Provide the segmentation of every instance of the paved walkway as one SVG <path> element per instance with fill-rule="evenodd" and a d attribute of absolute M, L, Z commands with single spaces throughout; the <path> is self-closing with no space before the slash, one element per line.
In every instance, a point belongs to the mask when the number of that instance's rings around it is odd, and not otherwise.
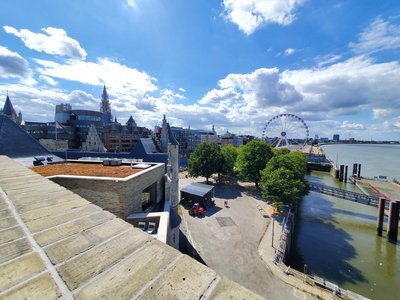
<path fill-rule="evenodd" d="M 258 253 L 258 247 L 271 219 L 265 217 L 267 205 L 249 194 L 246 190 L 235 185 L 216 185 L 215 197 L 216 206 L 206 211 L 205 216 L 200 218 L 189 216 L 187 210 L 183 210 L 184 214 L 184 222 L 188 229 L 188 239 L 192 242 L 194 247 L 205 263 L 219 273 L 261 295 L 269 299 L 314 299 L 311 296 L 286 284 L 274 276 Z M 190 178 L 180 178 L 180 187 L 184 187 L 195 180 Z M 264 259 L 270 259 L 270 252 L 262 252 Z M 228 201 L 229 208 L 224 208 L 224 201 Z M 200 177 L 197 182 L 205 182 Z M 265 244 L 265 248 L 271 248 L 270 245 Z"/>
<path fill-rule="evenodd" d="M 392 200 L 399 201 L 400 201 L 400 185 L 390 181 L 384 181 L 361 178 L 362 179 L 357 179 L 357 183 L 360 187 L 362 189 L 368 194 L 375 195 L 379 197 L 386 197 Z"/>

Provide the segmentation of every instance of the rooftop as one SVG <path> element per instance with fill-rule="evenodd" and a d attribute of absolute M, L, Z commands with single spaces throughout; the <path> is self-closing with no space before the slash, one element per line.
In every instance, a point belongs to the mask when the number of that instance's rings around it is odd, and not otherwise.
<path fill-rule="evenodd" d="M 210 185 L 203 184 L 195 182 L 192 183 L 182 188 L 181 191 L 182 192 L 195 195 L 202 197 L 214 190 L 214 186 Z"/>
<path fill-rule="evenodd" d="M 101 299 L 157 299 L 260 299 L 262 298 L 237 284 L 219 276 L 214 271 L 154 238 L 70 191 L 45 178 L 7 157 L 0 155 L 0 298 L 7 299 L 33 298 L 38 299 Z"/>
<path fill-rule="evenodd" d="M 50 176 L 61 175 L 86 176 L 120 178 L 124 178 L 129 176 L 143 171 L 143 169 L 133 169 L 130 165 L 114 166 L 104 166 L 99 163 L 65 163 L 63 164 L 58 164 L 33 167 L 32 170 L 41 175 L 46 177 Z"/>

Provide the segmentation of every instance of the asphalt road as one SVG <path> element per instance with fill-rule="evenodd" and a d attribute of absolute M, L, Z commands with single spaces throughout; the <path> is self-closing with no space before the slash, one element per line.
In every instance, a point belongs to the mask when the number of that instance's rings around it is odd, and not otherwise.
<path fill-rule="evenodd" d="M 189 216 L 188 210 L 184 210 L 184 217 L 183 232 L 194 248 L 193 252 L 199 261 L 203 260 L 206 265 L 213 269 L 220 275 L 225 276 L 268 299 L 311 299 L 311 297 L 282 282 L 274 277 L 258 254 L 257 249 L 259 242 L 263 235 L 270 219 L 263 216 L 259 209 L 260 201 L 253 197 L 242 188 L 235 185 L 216 185 L 215 196 L 216 206 L 207 210 L 202 218 Z M 180 188 L 196 180 L 189 178 L 180 178 Z M 224 208 L 224 201 L 228 201 L 229 208 Z M 200 178 L 197 182 L 203 182 Z"/>

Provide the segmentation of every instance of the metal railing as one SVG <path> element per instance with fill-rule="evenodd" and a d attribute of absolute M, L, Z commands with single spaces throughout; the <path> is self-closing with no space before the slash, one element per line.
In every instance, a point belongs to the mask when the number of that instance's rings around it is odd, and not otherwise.
<path fill-rule="evenodd" d="M 347 200 L 359 203 L 376 207 L 378 207 L 379 198 L 375 196 L 365 195 L 365 194 L 349 191 L 333 187 L 327 186 L 322 184 L 314 183 L 310 182 L 310 190 L 313 191 L 329 195 Z"/>

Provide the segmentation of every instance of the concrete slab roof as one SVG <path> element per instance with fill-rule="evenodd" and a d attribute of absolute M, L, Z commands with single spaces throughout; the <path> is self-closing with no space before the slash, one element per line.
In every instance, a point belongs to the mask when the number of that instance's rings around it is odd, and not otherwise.
<path fill-rule="evenodd" d="M 156 298 L 177 299 L 199 298 L 212 299 L 262 299 L 261 297 L 230 281 L 217 275 L 214 271 L 154 238 L 68 190 L 26 168 L 5 156 L 0 157 L 0 299 L 28 298 L 33 299 L 92 299 L 96 298 L 131 299 L 152 299 Z"/>

